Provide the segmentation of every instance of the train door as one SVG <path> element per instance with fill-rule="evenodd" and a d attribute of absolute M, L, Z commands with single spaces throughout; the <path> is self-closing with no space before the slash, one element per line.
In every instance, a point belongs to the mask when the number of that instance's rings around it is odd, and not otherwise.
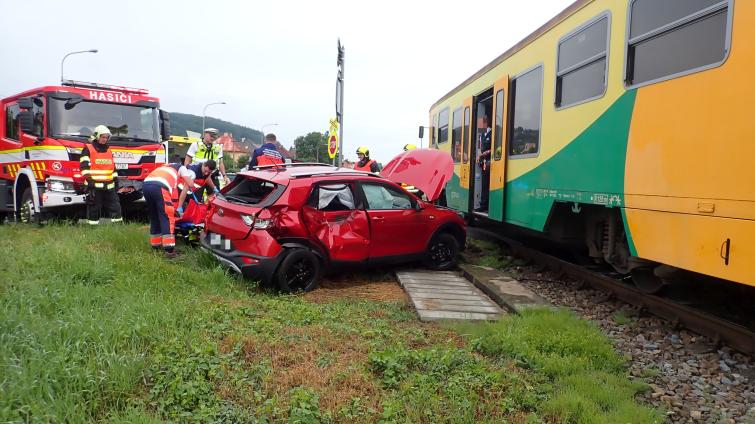
<path fill-rule="evenodd" d="M 458 111 L 461 125 L 458 130 L 458 135 L 461 137 L 456 138 L 456 133 L 453 138 L 461 142 L 453 145 L 455 162 L 461 159 L 460 172 L 460 184 L 463 192 L 466 191 L 461 204 L 456 209 L 463 212 L 471 212 L 469 201 L 473 194 L 472 177 L 472 166 L 474 159 L 469 160 L 472 153 L 472 143 L 470 143 L 471 129 L 470 127 L 472 118 L 471 116 L 473 99 L 470 97 L 464 101 L 462 106 Z"/>
<path fill-rule="evenodd" d="M 508 103 L 507 90 L 509 86 L 509 77 L 506 75 L 495 82 L 493 93 L 493 107 L 492 140 L 490 158 L 488 217 L 495 220 L 503 221 L 503 213 L 506 176 L 506 162 L 507 142 L 506 138 L 507 132 L 508 112 L 507 107 Z"/>
<path fill-rule="evenodd" d="M 493 88 L 491 87 L 474 98 L 471 137 L 470 165 L 473 177 L 471 202 L 474 212 L 484 215 L 488 215 L 491 170 L 491 166 L 492 127 L 491 129 L 493 106 Z"/>

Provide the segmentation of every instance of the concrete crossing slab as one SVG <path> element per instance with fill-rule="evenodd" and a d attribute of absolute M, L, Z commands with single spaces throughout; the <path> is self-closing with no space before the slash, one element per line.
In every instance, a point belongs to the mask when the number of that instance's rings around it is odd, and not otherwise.
<path fill-rule="evenodd" d="M 497 320 L 501 314 L 505 313 L 498 305 L 472 284 L 455 272 L 436 272 L 421 270 L 404 270 L 396 273 L 400 283 L 410 298 L 419 316 L 421 321 L 452 320 Z"/>

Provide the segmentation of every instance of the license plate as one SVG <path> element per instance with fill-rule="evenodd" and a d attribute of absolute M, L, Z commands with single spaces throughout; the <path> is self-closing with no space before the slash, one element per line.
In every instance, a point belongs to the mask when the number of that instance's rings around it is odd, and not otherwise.
<path fill-rule="evenodd" d="M 126 163 L 115 163 L 115 168 L 116 170 L 123 169 L 128 169 L 129 167 L 130 166 Z"/>

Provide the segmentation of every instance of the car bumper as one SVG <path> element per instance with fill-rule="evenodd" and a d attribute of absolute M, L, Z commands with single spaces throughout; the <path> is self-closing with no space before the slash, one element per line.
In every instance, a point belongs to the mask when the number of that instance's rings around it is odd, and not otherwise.
<path fill-rule="evenodd" d="M 222 245 L 212 245 L 210 242 L 210 233 L 204 232 L 200 239 L 200 244 L 203 249 L 211 253 L 221 264 L 246 278 L 260 281 L 265 285 L 269 285 L 273 280 L 273 276 L 284 256 L 282 251 L 274 256 L 260 256 L 237 250 L 232 247 L 229 249 L 224 249 Z"/>

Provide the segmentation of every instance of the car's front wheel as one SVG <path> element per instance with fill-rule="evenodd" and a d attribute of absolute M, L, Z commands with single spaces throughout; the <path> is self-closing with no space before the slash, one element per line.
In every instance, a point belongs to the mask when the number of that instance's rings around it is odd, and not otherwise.
<path fill-rule="evenodd" d="M 276 281 L 277 285 L 282 291 L 289 292 L 312 291 L 317 285 L 321 267 L 319 259 L 309 250 L 302 248 L 298 248 L 290 251 L 285 257 L 276 273 Z"/>
<path fill-rule="evenodd" d="M 457 263 L 459 251 L 459 244 L 455 237 L 448 233 L 443 233 L 434 237 L 428 246 L 424 262 L 425 266 L 434 270 L 449 270 L 455 267 Z"/>

